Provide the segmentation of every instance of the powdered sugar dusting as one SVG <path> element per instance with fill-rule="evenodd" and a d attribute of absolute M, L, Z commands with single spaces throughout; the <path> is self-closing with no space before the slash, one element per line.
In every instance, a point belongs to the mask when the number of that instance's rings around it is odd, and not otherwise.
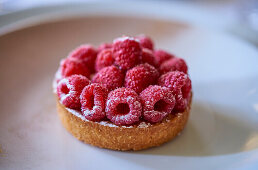
<path fill-rule="evenodd" d="M 65 109 L 72 114 L 84 121 L 89 122 L 89 120 L 85 118 L 85 117 L 80 111 L 72 109 L 66 107 Z M 129 128 L 133 128 L 134 126 L 130 125 L 132 126 L 118 126 L 113 123 L 112 123 L 108 121 L 102 121 L 98 122 L 94 122 L 104 126 L 112 127 L 116 127 L 119 128 L 117 127 Z M 53 90 L 54 94 L 57 94 L 56 88 L 57 86 L 57 79 L 60 79 L 61 74 L 59 70 L 56 73 L 56 75 L 52 85 L 53 85 Z M 135 127 L 142 128 L 146 128 L 152 126 L 152 124 L 148 122 L 142 121 L 144 122 L 140 122 L 138 126 Z M 134 102 L 134 104 L 135 104 L 137 108 L 138 106 L 139 108 L 140 104 L 139 102 Z M 129 96 L 127 99 L 128 101 L 131 100 Z M 167 122 L 170 120 L 166 120 Z M 108 100 L 107 102 L 109 102 Z"/>
<path fill-rule="evenodd" d="M 84 121 L 89 122 L 89 120 L 85 118 L 80 111 L 72 109 L 66 107 L 65 109 L 72 114 Z M 113 127 L 119 127 L 128 128 L 132 128 L 135 126 L 118 126 L 113 123 L 112 123 L 108 121 L 102 121 L 98 122 L 94 122 L 104 126 Z M 142 122 L 136 127 L 141 128 L 146 128 L 152 125 L 151 123 L 145 122 L 144 121 Z M 53 91 L 55 95 L 56 93 L 56 80 L 54 80 L 53 85 Z"/>
<path fill-rule="evenodd" d="M 104 126 L 115 127 L 119 127 L 117 125 L 113 124 L 112 124 L 109 122 L 105 121 L 102 121 L 98 123 Z"/>
<path fill-rule="evenodd" d="M 80 111 L 68 108 L 65 108 L 67 111 L 84 121 L 89 122 L 89 120 L 85 118 Z M 119 127 L 128 128 L 132 128 L 135 126 L 118 126 L 113 123 L 112 123 L 108 121 L 102 121 L 98 122 L 94 122 L 104 126 L 113 127 Z M 148 122 L 142 121 L 144 122 L 138 123 L 140 124 L 136 127 L 139 128 L 147 128 L 151 126 L 152 126 L 152 124 Z M 171 120 L 167 119 L 165 120 L 168 122 Z M 55 93 L 56 95 L 56 92 L 54 92 Z M 55 89 L 53 90 L 55 91 Z"/>
<path fill-rule="evenodd" d="M 75 109 L 66 108 L 67 111 L 80 118 L 84 121 L 88 121 L 86 122 L 90 121 L 88 120 L 82 115 L 80 111 L 74 110 Z"/>
<path fill-rule="evenodd" d="M 141 122 L 138 126 L 138 128 L 146 128 L 150 126 L 151 126 L 151 124 L 147 122 Z"/>
<path fill-rule="evenodd" d="M 84 121 L 89 122 L 89 120 L 84 117 L 86 116 L 83 116 L 81 112 L 73 109 L 66 108 L 67 111 L 80 118 Z M 107 121 L 99 121 L 101 122 L 96 122 L 94 123 L 99 123 L 101 125 L 111 127 L 120 127 L 127 128 L 131 128 L 134 126 L 118 126 L 114 124 Z"/>
<path fill-rule="evenodd" d="M 52 84 L 54 94 L 55 93 L 57 93 L 57 89 L 56 91 L 57 88 L 57 84 L 59 84 L 56 82 L 62 78 L 61 74 L 61 70 L 59 68 L 55 74 L 55 77 Z"/>
<path fill-rule="evenodd" d="M 122 36 L 124 37 L 120 37 L 113 40 L 113 43 L 115 43 L 119 41 L 132 40 L 139 42 L 141 42 L 139 40 L 132 37 L 126 36 Z"/>
<path fill-rule="evenodd" d="M 67 111 L 78 117 L 84 121 L 89 122 L 89 120 L 84 117 L 81 112 L 73 109 L 66 108 Z M 113 127 L 119 127 L 128 128 L 132 128 L 135 126 L 118 126 L 108 121 L 102 121 L 98 122 L 94 122 L 104 126 Z M 142 122 L 136 127 L 141 128 L 146 128 L 152 125 L 151 124 L 151 123 L 146 122 Z"/>

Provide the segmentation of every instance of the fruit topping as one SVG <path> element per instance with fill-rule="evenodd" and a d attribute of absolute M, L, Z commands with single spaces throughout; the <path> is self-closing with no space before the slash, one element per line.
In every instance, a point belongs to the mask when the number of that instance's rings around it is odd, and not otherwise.
<path fill-rule="evenodd" d="M 120 69 L 126 70 L 131 68 L 138 64 L 142 51 L 141 47 L 138 41 L 137 41 L 133 38 L 127 37 L 124 37 L 117 39 L 114 41 L 113 48 L 113 55 L 115 60 L 115 64 L 118 65 Z"/>
<path fill-rule="evenodd" d="M 95 121 L 99 121 L 105 118 L 105 106 L 107 95 L 107 89 L 106 89 L 102 86 L 99 84 L 94 83 L 89 85 L 88 85 L 83 89 L 81 94 L 80 97 L 81 109 L 82 113 L 88 120 Z"/>
<path fill-rule="evenodd" d="M 159 78 L 158 83 L 161 87 L 162 86 L 169 88 L 172 91 L 174 95 L 176 100 L 175 111 L 183 111 L 187 106 L 191 96 L 191 91 L 192 87 L 191 85 L 191 81 L 188 75 L 182 72 L 176 71 L 171 71 L 173 72 L 169 72 L 163 75 Z"/>
<path fill-rule="evenodd" d="M 80 75 L 72 75 L 72 76 L 65 78 L 62 79 L 58 82 L 57 87 L 57 94 L 59 99 L 62 104 L 71 109 L 80 109 L 81 104 L 80 103 L 80 96 L 81 92 L 86 85 L 90 84 L 90 83 L 89 79 L 84 76 Z"/>
<path fill-rule="evenodd" d="M 175 105 L 175 100 L 174 96 L 170 90 L 168 88 L 159 86 L 157 85 L 152 85 L 150 86 L 140 93 L 140 97 L 143 107 L 143 118 L 148 121 L 152 123 L 160 122 L 161 120 L 169 114 L 170 114 L 173 109 Z"/>
<path fill-rule="evenodd" d="M 123 84 L 124 79 L 124 75 L 121 70 L 117 68 L 118 67 L 111 65 L 113 66 L 109 66 L 102 69 L 98 72 L 95 75 L 92 80 L 95 83 L 99 83 L 101 84 L 109 90 L 113 90 L 114 89 L 122 86 Z"/>
<path fill-rule="evenodd" d="M 106 103 L 106 115 L 108 119 L 112 122 L 117 125 L 130 125 L 134 123 L 139 121 L 142 112 L 142 108 L 139 96 L 137 94 L 134 90 L 127 88 L 122 87 L 110 92 Z"/>
<path fill-rule="evenodd" d="M 173 57 L 175 58 L 172 58 L 168 60 L 161 64 L 160 69 L 160 70 L 162 74 L 166 73 L 170 71 L 179 71 L 183 72 L 187 74 L 188 70 L 188 68 L 186 62 L 181 58 Z"/>
<path fill-rule="evenodd" d="M 113 54 L 112 55 L 112 50 L 110 49 L 105 49 L 101 51 L 97 56 L 96 62 L 95 65 L 95 69 L 97 72 L 101 70 L 102 68 L 113 65 L 114 61 Z"/>
<path fill-rule="evenodd" d="M 159 65 L 160 65 L 164 62 L 174 57 L 173 55 L 163 50 L 156 50 L 155 52 L 154 50 L 154 55 L 158 64 Z"/>
<path fill-rule="evenodd" d="M 140 35 L 135 38 L 137 39 L 140 41 L 140 45 L 144 48 L 146 48 L 152 50 L 154 49 L 154 44 L 150 37 L 148 37 L 144 35 Z"/>
<path fill-rule="evenodd" d="M 61 75 L 63 77 L 68 77 L 72 75 L 77 74 L 82 75 L 88 77 L 90 76 L 90 73 L 87 67 L 81 62 L 79 61 L 81 60 L 71 58 L 67 58 L 63 60 L 62 60 L 60 65 Z"/>
<path fill-rule="evenodd" d="M 97 50 L 91 45 L 85 44 L 87 45 L 82 45 L 77 48 L 73 51 L 71 53 L 69 56 L 69 58 L 74 58 L 82 61 L 83 65 L 84 63 L 85 65 L 89 70 L 92 74 L 94 72 L 94 68 L 95 62 L 97 55 Z"/>
<path fill-rule="evenodd" d="M 146 63 L 145 64 L 141 64 L 127 71 L 125 78 L 125 87 L 133 89 L 135 92 L 139 93 L 143 90 L 150 85 L 155 83 L 159 76 L 159 73 L 156 68 Z"/>

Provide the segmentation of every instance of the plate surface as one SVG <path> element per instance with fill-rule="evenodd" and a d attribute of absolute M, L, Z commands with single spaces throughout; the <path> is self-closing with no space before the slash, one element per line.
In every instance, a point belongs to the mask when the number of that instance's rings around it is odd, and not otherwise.
<path fill-rule="evenodd" d="M 54 22 L 47 22 L 28 27 L 0 36 L 0 74 L 1 78 L 0 99 L 1 106 L 0 121 L 0 168 L 7 169 L 123 169 L 167 169 L 176 168 L 180 169 L 211 168 L 215 169 L 222 168 L 252 169 L 258 166 L 258 55 L 257 50 L 251 46 L 231 37 L 175 21 L 120 16 L 116 17 L 107 15 L 97 16 L 92 15 L 60 19 Z M 96 45 L 102 42 L 109 42 L 115 37 L 123 35 L 135 35 L 143 33 L 152 37 L 156 43 L 156 48 L 163 48 L 186 60 L 190 68 L 189 72 L 192 79 L 194 96 L 190 119 L 183 133 L 174 140 L 159 147 L 137 152 L 120 152 L 101 149 L 84 144 L 72 137 L 62 126 L 57 115 L 55 105 L 55 98 L 52 92 L 52 80 L 60 59 L 64 57 L 74 48 L 83 43 L 91 43 Z"/>

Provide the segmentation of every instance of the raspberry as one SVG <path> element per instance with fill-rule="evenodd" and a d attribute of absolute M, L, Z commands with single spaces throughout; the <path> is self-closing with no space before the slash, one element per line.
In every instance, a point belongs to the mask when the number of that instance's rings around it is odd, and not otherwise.
<path fill-rule="evenodd" d="M 178 58 L 177 57 L 170 59 L 166 61 L 162 64 L 161 63 L 160 70 L 162 74 L 166 73 L 170 71 L 179 71 L 183 72 L 187 74 L 188 70 L 188 68 L 186 63 L 182 58 Z"/>
<path fill-rule="evenodd" d="M 156 50 L 155 52 L 154 50 L 154 55 L 156 59 L 158 64 L 160 65 L 164 62 L 174 57 L 173 55 L 163 50 Z"/>
<path fill-rule="evenodd" d="M 135 92 L 139 93 L 143 90 L 148 86 L 155 83 L 159 76 L 159 72 L 152 66 L 146 63 L 145 64 L 141 64 L 127 71 L 125 78 L 125 87 L 133 89 Z"/>
<path fill-rule="evenodd" d="M 95 121 L 99 121 L 105 118 L 105 104 L 107 96 L 107 89 L 106 89 L 99 84 L 92 84 L 85 87 L 84 88 L 80 96 L 81 108 L 81 110 L 83 114 L 88 120 Z"/>
<path fill-rule="evenodd" d="M 131 89 L 122 87 L 110 92 L 106 103 L 106 114 L 107 118 L 115 124 L 118 125 L 130 125 L 134 123 L 139 121 L 142 112 L 142 108 L 139 97 L 136 92 Z"/>
<path fill-rule="evenodd" d="M 109 66 L 113 64 L 114 62 L 113 56 L 112 54 L 112 50 L 110 49 L 105 49 L 101 51 L 97 56 L 96 63 L 95 62 L 95 67 L 96 71 L 100 71 L 103 68 L 107 66 Z"/>
<path fill-rule="evenodd" d="M 152 39 L 144 35 L 140 35 L 140 36 L 135 37 L 140 41 L 140 45 L 144 48 L 151 49 L 149 50 L 153 50 L 154 46 L 153 41 L 151 40 Z"/>
<path fill-rule="evenodd" d="M 143 63 L 147 63 L 156 67 L 157 66 L 157 62 L 155 56 L 154 56 L 152 51 L 146 48 L 143 48 L 142 51 L 141 62 Z"/>
<path fill-rule="evenodd" d="M 61 103 L 67 107 L 73 109 L 79 109 L 81 105 L 80 106 L 80 101 L 79 97 L 81 92 L 86 85 L 90 84 L 90 83 L 89 79 L 81 75 L 72 75 L 72 76 L 65 78 L 61 79 L 58 84 L 57 87 L 57 92 L 58 98 L 59 98 Z"/>
<path fill-rule="evenodd" d="M 122 37 L 124 38 L 121 38 L 114 40 L 113 49 L 113 55 L 115 60 L 115 64 L 119 66 L 122 69 L 126 70 L 131 68 L 135 66 L 139 62 L 139 58 L 141 55 L 142 50 L 140 45 L 135 39 L 127 37 Z"/>
<path fill-rule="evenodd" d="M 63 60 L 62 59 L 60 66 L 61 64 L 60 68 L 62 77 L 66 77 L 76 74 L 78 74 L 88 77 L 90 76 L 90 73 L 86 66 L 81 62 L 77 59 L 71 58 L 67 58 Z"/>
<path fill-rule="evenodd" d="M 152 123 L 160 122 L 160 121 L 172 111 L 175 105 L 175 100 L 174 96 L 170 90 L 168 88 L 159 86 L 157 85 L 151 85 L 143 91 L 140 94 L 141 101 L 143 105 L 143 118 L 148 121 Z"/>
<path fill-rule="evenodd" d="M 172 91 L 175 96 L 176 101 L 175 110 L 176 111 L 184 111 L 188 104 L 190 100 L 191 94 L 192 85 L 191 87 L 191 81 L 188 75 L 182 72 L 176 71 L 171 71 L 173 72 L 169 72 L 163 75 L 159 78 L 158 83 L 159 85 L 167 87 Z"/>
<path fill-rule="evenodd" d="M 89 45 L 85 44 L 87 45 L 84 45 L 80 46 L 73 51 L 72 52 L 69 56 L 71 58 L 75 58 L 81 60 L 88 68 L 91 72 L 94 72 L 94 65 L 97 54 L 97 52 L 95 48 L 93 46 Z"/>
<path fill-rule="evenodd" d="M 112 48 L 112 44 L 110 43 L 105 43 L 101 44 L 98 48 L 98 52 L 100 52 L 105 49 L 111 49 Z"/>
<path fill-rule="evenodd" d="M 101 84 L 109 90 L 112 90 L 123 85 L 124 75 L 121 70 L 114 66 L 109 66 L 102 69 L 97 73 L 94 76 L 92 80 L 95 83 L 99 83 Z"/>

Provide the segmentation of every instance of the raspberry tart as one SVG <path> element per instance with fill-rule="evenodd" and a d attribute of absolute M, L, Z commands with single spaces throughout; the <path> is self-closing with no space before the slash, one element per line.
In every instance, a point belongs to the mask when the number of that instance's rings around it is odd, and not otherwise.
<path fill-rule="evenodd" d="M 188 68 L 186 63 L 183 59 L 163 50 L 155 49 L 152 39 L 144 35 L 134 37 L 130 37 L 124 36 L 116 39 L 111 43 L 103 43 L 97 48 L 87 44 L 80 46 L 70 53 L 67 58 L 63 59 L 56 74 L 53 85 L 54 91 L 57 101 L 57 107 L 59 116 L 64 127 L 74 136 L 78 139 L 86 143 L 103 148 L 118 150 L 139 150 L 161 145 L 177 136 L 184 128 L 187 122 L 191 108 L 192 90 L 191 81 L 188 74 Z"/>

